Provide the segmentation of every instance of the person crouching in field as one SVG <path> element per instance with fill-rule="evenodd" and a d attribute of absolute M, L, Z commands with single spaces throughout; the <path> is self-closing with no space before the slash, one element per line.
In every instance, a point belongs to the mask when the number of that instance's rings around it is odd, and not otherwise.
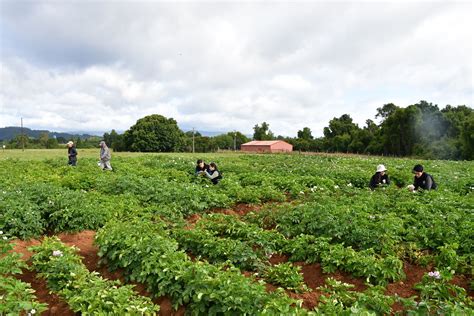
<path fill-rule="evenodd" d="M 424 169 L 422 165 L 418 164 L 419 165 L 415 165 L 412 171 L 414 174 L 414 181 L 413 185 L 409 185 L 408 188 L 411 191 L 415 191 L 419 189 L 428 190 L 433 190 L 437 188 L 437 184 L 435 182 L 433 177 L 429 174 L 425 172 L 424 173 Z"/>
<path fill-rule="evenodd" d="M 111 163 L 110 165 L 111 155 L 110 150 L 104 141 L 102 141 L 99 143 L 100 149 L 101 147 L 100 154 L 100 162 L 99 166 L 104 170 L 112 170 Z"/>
<path fill-rule="evenodd" d="M 222 179 L 222 176 L 220 172 L 217 167 L 217 165 L 213 162 L 212 161 L 209 165 L 209 167 L 204 173 L 207 178 L 209 178 L 214 185 L 218 184 L 219 180 Z"/>
<path fill-rule="evenodd" d="M 209 165 L 205 164 L 202 159 L 198 159 L 197 162 L 195 170 L 195 174 L 196 176 L 203 175 L 205 172 L 209 167 Z"/>
<path fill-rule="evenodd" d="M 384 186 L 390 184 L 390 180 L 386 172 L 387 170 L 383 164 L 381 164 L 377 166 L 376 172 L 372 177 L 369 184 L 370 188 L 373 190 L 378 187 Z"/>
<path fill-rule="evenodd" d="M 68 165 L 72 166 L 76 166 L 77 162 L 77 151 L 75 146 L 73 142 L 71 141 L 70 140 L 67 144 L 68 150 Z"/>

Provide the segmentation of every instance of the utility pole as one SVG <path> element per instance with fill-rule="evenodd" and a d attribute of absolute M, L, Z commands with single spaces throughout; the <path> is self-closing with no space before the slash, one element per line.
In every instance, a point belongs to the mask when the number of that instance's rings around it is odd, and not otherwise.
<path fill-rule="evenodd" d="M 236 150 L 236 132 L 234 129 L 234 153 Z"/>
<path fill-rule="evenodd" d="M 193 126 L 192 137 L 192 152 L 195 153 L 195 136 L 194 138 L 195 134 L 195 129 Z"/>
<path fill-rule="evenodd" d="M 21 131 L 22 147 L 22 151 L 24 151 L 25 140 L 24 137 L 23 123 L 23 119 L 21 116 Z"/>

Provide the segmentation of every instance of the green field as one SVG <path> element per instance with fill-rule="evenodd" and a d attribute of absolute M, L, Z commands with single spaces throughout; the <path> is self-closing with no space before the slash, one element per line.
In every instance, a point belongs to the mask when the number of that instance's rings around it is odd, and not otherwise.
<path fill-rule="evenodd" d="M 112 270 L 119 270 L 128 280 L 144 284 L 152 297 L 168 297 L 175 308 L 183 307 L 189 314 L 270 315 L 380 315 L 394 313 L 418 315 L 473 313 L 472 290 L 474 231 L 474 161 L 427 161 L 381 157 L 321 155 L 252 155 L 236 153 L 204 154 L 163 154 L 113 153 L 113 172 L 103 172 L 97 166 L 99 149 L 79 150 L 78 167 L 67 167 L 66 150 L 8 150 L 0 153 L 0 229 L 6 238 L 3 253 L 9 251 L 8 240 L 36 238 L 67 232 L 96 231 L 95 240 L 102 263 Z M 31 266 L 74 311 L 120 314 L 152 314 L 158 310 L 148 297 L 140 296 L 127 287 L 118 287 L 90 272 L 72 250 L 54 238 L 47 238 L 35 250 Z M 17 309 L 28 312 L 34 305 L 35 297 L 17 295 L 12 277 L 14 273 L 5 268 L 0 279 L 0 306 L 29 301 L 28 307 Z M 422 163 L 439 185 L 436 191 L 410 193 L 405 187 L 413 181 L 411 170 L 416 163 Z M 206 179 L 193 175 L 196 158 L 216 162 L 225 177 L 215 187 Z M 369 180 L 379 163 L 385 164 L 392 181 L 392 186 L 371 191 L 368 187 Z M 13 266 L 10 256 L 2 255 L 0 266 Z M 105 291 L 107 299 L 96 298 Z M 313 281 L 316 272 L 321 279 Z"/>

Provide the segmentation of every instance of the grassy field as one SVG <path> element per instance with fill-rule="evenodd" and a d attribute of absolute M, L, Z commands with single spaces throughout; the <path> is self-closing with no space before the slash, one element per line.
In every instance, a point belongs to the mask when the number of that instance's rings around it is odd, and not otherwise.
<path fill-rule="evenodd" d="M 64 158 L 67 163 L 67 148 L 63 149 L 27 149 L 23 151 L 19 149 L 0 150 L 0 159 L 7 159 L 36 160 Z M 95 149 L 78 149 L 78 161 L 82 158 L 99 158 L 100 149 L 99 148 Z M 118 152 L 120 153 L 113 153 L 114 157 L 133 157 L 145 155 L 152 155 L 154 154 L 144 153 Z"/>

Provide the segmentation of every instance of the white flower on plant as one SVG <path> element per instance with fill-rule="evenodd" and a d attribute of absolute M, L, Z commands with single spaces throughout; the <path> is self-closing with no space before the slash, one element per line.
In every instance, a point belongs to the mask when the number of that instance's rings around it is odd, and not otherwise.
<path fill-rule="evenodd" d="M 304 192 L 302 191 L 300 191 L 299 194 L 304 194 Z"/>
<path fill-rule="evenodd" d="M 440 271 L 433 271 L 435 272 L 430 272 L 429 271 L 428 276 L 436 279 L 440 279 L 441 277 L 440 273 L 438 272 Z"/>
<path fill-rule="evenodd" d="M 3 240 L 6 240 L 9 239 L 5 236 L 3 236 Z"/>
<path fill-rule="evenodd" d="M 53 252 L 53 256 L 59 257 L 63 256 L 63 255 L 62 251 L 58 250 L 54 250 Z"/>
<path fill-rule="evenodd" d="M 339 187 L 340 186 L 336 185 L 335 184 L 334 189 L 339 189 Z"/>
<path fill-rule="evenodd" d="M 352 187 L 353 186 L 352 183 L 347 184 L 348 187 Z"/>
<path fill-rule="evenodd" d="M 3 231 L 0 231 L 0 235 L 4 234 L 3 233 Z"/>
<path fill-rule="evenodd" d="M 30 312 L 30 314 L 36 314 L 36 310 L 34 309 L 33 308 Z"/>

